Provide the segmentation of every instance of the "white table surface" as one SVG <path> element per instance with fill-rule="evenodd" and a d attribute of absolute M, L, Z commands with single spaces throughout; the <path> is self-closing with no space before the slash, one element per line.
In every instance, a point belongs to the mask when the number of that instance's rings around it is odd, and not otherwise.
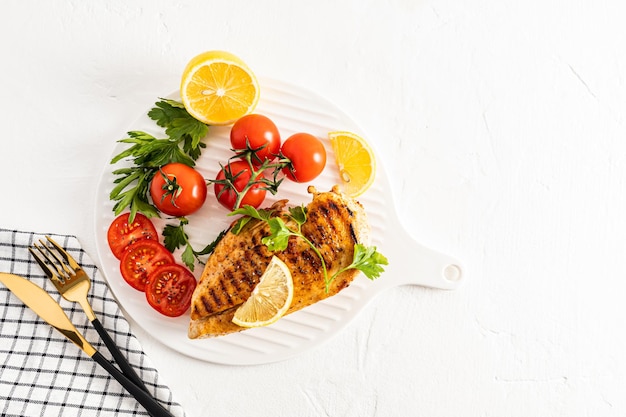
<path fill-rule="evenodd" d="M 465 266 L 465 284 L 454 292 L 403 286 L 381 293 L 347 328 L 323 345 L 292 359 L 267 365 L 231 367 L 182 357 L 130 322 L 149 356 L 190 416 L 416 416 L 609 416 L 626 414 L 626 335 L 624 324 L 626 218 L 626 3 L 618 0 L 478 1 L 246 1 L 62 1 L 4 0 L 0 27 L 1 67 L 0 226 L 25 230 L 74 234 L 95 259 L 94 192 L 116 142 L 155 99 L 176 89 L 184 66 L 192 56 L 207 49 L 226 49 L 242 57 L 258 74 L 302 85 L 330 99 L 360 123 L 392 178 L 392 191 L 406 229 L 422 244 L 460 258 Z"/>

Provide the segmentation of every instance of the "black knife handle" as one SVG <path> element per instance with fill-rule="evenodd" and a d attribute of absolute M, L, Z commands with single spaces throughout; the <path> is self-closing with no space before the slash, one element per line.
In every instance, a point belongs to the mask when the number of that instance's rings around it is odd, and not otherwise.
<path fill-rule="evenodd" d="M 119 349 L 99 320 L 96 318 L 91 322 L 98 333 L 113 357 L 113 358 L 124 374 L 127 377 L 146 392 L 148 391 L 144 383 L 137 374 L 126 358 Z"/>
<path fill-rule="evenodd" d="M 111 375 L 146 409 L 151 416 L 156 417 L 175 417 L 166 409 L 153 397 L 130 380 L 100 353 L 96 352 L 92 357 L 95 361 Z"/>

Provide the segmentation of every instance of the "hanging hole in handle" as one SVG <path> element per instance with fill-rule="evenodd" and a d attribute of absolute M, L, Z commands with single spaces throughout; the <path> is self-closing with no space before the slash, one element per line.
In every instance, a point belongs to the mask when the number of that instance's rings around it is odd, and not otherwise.
<path fill-rule="evenodd" d="M 453 264 L 449 264 L 444 268 L 443 273 L 445 279 L 452 282 L 458 282 L 462 277 L 462 273 L 461 268 L 457 265 Z"/>

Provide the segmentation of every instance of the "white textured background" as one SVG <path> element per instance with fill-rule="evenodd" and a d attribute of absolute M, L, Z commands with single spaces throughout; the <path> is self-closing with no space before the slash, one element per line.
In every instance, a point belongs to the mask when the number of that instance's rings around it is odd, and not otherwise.
<path fill-rule="evenodd" d="M 75 234 L 95 259 L 93 212 L 96 185 L 114 144 L 155 98 L 177 89 L 183 67 L 192 56 L 207 49 L 226 49 L 242 57 L 258 74 L 303 85 L 335 102 L 363 126 L 392 179 L 393 193 L 405 226 L 419 242 L 462 259 L 468 278 L 462 288 L 451 292 L 412 287 L 396 288 L 380 295 L 350 326 L 326 344 L 293 359 L 269 365 L 242 367 L 213 365 L 180 356 L 134 326 L 145 349 L 190 416 L 416 416 L 614 416 L 626 414 L 625 311 L 626 163 L 626 3 L 618 0 L 436 1 L 183 1 L 3 0 L 0 18 L 1 76 L 0 225 L 22 229 Z"/>

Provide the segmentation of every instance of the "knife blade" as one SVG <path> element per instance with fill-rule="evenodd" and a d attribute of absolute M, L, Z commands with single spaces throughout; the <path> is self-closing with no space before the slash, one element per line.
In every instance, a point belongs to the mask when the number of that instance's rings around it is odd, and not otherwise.
<path fill-rule="evenodd" d="M 96 353 L 96 349 L 90 344 L 84 338 L 71 322 L 59 304 L 44 290 L 34 283 L 26 279 L 16 275 L 7 273 L 0 273 L 0 281 L 15 295 L 41 318 L 60 332 L 74 343 L 90 357 Z"/>
<path fill-rule="evenodd" d="M 69 339 L 108 372 L 112 376 L 148 411 L 151 416 L 172 417 L 171 413 L 146 392 L 129 379 L 91 345 L 74 326 L 62 308 L 45 290 L 29 280 L 14 274 L 0 272 L 0 281 L 18 298 L 42 319 Z"/>

